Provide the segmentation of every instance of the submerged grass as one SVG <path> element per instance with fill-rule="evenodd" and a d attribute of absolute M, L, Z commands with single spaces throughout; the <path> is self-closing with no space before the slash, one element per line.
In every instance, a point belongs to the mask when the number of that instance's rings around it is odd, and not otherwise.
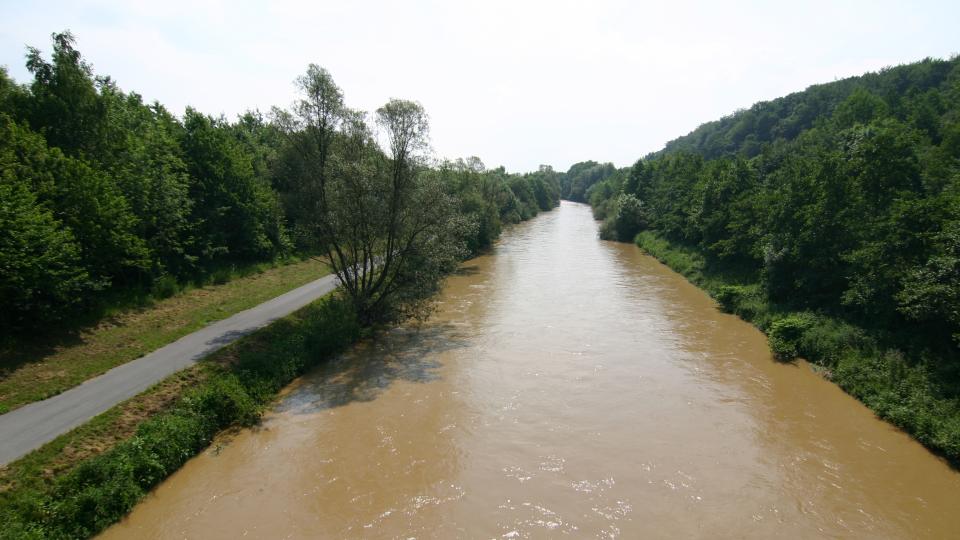
<path fill-rule="evenodd" d="M 211 323 L 252 307 L 329 273 L 328 267 L 314 258 L 282 264 L 264 264 L 224 270 L 222 284 L 197 286 L 182 290 L 173 282 L 168 283 L 158 282 L 157 297 L 169 297 L 152 301 L 138 308 L 120 311 L 104 318 L 96 325 L 74 334 L 37 340 L 34 344 L 19 344 L 0 351 L 0 414 L 59 393 L 119 365 L 133 360 Z"/>
<path fill-rule="evenodd" d="M 254 424 L 281 388 L 301 374 L 359 339 L 361 329 L 348 303 L 336 296 L 328 296 L 218 351 L 192 369 L 174 375 L 142 395 L 116 407 L 9 466 L 0 473 L 0 539 L 89 538 L 126 515 L 146 493 L 208 445 L 214 436 L 224 428 Z"/>
<path fill-rule="evenodd" d="M 635 241 L 638 246 L 706 291 L 717 300 L 723 310 L 735 314 L 766 332 L 774 356 L 785 362 L 800 356 L 812 362 L 824 376 L 861 401 L 882 418 L 901 428 L 930 449 L 946 457 L 955 468 L 960 464 L 960 398 L 943 382 L 950 379 L 934 372 L 936 362 L 919 353 L 910 358 L 898 349 L 883 345 L 866 330 L 834 317 L 819 313 L 796 311 L 770 302 L 765 296 L 755 275 L 710 268 L 703 254 L 697 248 L 674 244 L 650 230 L 637 234 Z"/>

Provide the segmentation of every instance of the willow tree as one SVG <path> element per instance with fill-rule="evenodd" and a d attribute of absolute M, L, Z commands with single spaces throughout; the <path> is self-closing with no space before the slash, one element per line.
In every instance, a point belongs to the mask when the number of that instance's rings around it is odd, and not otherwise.
<path fill-rule="evenodd" d="M 377 323 L 425 313 L 431 296 L 438 290 L 443 279 L 466 253 L 464 239 L 474 225 L 458 212 L 458 204 L 427 165 L 429 122 L 422 105 L 411 101 L 393 99 L 375 112 L 375 122 L 385 146 L 381 149 L 364 113 L 344 107 L 342 93 L 326 70 L 312 64 L 298 83 L 302 96 L 292 112 L 275 111 L 276 122 L 283 127 L 298 155 L 299 163 L 287 169 L 297 173 L 295 196 L 303 212 L 303 222 L 325 254 L 363 323 Z"/>

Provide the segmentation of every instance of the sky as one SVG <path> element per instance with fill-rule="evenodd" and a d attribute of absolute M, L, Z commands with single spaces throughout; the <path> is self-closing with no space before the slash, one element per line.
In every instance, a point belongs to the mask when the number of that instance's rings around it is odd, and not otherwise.
<path fill-rule="evenodd" d="M 401 2 L 348 0 L 334 2 L 169 0 L 145 2 L 129 0 L 63 1 L 0 0 L 0 62 L 19 83 L 31 80 L 23 64 L 26 44 L 50 53 L 50 33 L 68 29 L 76 35 L 78 49 L 99 75 L 110 75 L 125 91 L 134 91 L 180 115 L 186 106 L 232 119 L 246 110 L 288 106 L 297 98 L 293 81 L 312 62 L 329 69 L 351 108 L 373 111 L 392 97 L 418 100 L 430 115 L 432 149 L 437 158 L 479 156 L 488 167 L 504 166 L 511 172 L 534 170 L 543 163 L 563 171 L 575 162 L 591 159 L 624 166 L 708 121 L 815 84 L 930 57 L 948 58 L 960 52 L 960 2 L 804 1 L 561 1 L 487 0 L 475 2 L 407 0 Z"/>

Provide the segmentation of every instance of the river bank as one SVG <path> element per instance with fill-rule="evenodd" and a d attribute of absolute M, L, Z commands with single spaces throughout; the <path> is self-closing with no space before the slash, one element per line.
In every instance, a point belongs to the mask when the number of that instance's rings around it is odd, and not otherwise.
<path fill-rule="evenodd" d="M 723 310 L 737 315 L 767 333 L 774 353 L 782 360 L 788 361 L 800 356 L 814 362 L 825 377 L 862 402 L 881 418 L 902 429 L 933 451 L 946 457 L 956 467 L 960 460 L 960 401 L 945 395 L 945 390 L 931 374 L 931 368 L 918 359 L 905 357 L 904 352 L 882 346 L 864 330 L 821 314 L 791 311 L 768 303 L 760 293 L 758 284 L 743 281 L 736 276 L 709 269 L 702 254 L 692 248 L 674 245 L 652 231 L 644 231 L 636 236 L 636 244 L 641 248 L 706 291 L 719 301 Z"/>
<path fill-rule="evenodd" d="M 228 427 L 254 424 L 279 390 L 302 373 L 345 348 L 359 337 L 361 331 L 346 303 L 330 295 L 218 351 L 194 367 L 173 376 L 145 394 L 119 406 L 3 469 L 3 489 L 0 493 L 0 539 L 55 538 L 88 538 L 122 517 L 156 485 L 209 444 L 215 434 Z"/>

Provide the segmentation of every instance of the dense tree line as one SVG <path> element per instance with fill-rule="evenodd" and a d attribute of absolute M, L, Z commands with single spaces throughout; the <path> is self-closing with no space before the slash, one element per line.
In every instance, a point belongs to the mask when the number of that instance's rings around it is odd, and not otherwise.
<path fill-rule="evenodd" d="M 588 190 L 596 184 L 605 180 L 617 172 L 616 167 L 611 163 L 598 163 L 594 161 L 577 162 L 569 168 L 567 172 L 560 177 L 560 185 L 562 198 L 577 202 L 587 202 L 586 195 Z"/>
<path fill-rule="evenodd" d="M 838 108 L 854 94 L 861 96 L 874 96 L 876 100 L 859 100 L 849 104 L 841 114 L 843 122 L 850 123 L 868 116 L 887 114 L 903 119 L 908 119 L 914 127 L 932 137 L 938 129 L 939 120 L 951 97 L 942 92 L 942 87 L 953 75 L 956 60 L 946 61 L 929 58 L 913 64 L 886 69 L 829 83 L 813 85 L 806 89 L 771 101 L 759 102 L 749 108 L 700 126 L 689 134 L 668 142 L 662 150 L 647 157 L 657 157 L 680 151 L 697 153 L 707 159 L 733 155 L 741 155 L 748 158 L 760 155 L 764 144 L 780 140 L 792 140 L 808 129 L 815 127 L 834 114 Z M 875 106 L 886 110 L 873 110 Z"/>
<path fill-rule="evenodd" d="M 527 175 L 507 174 L 502 168 L 487 171 L 478 160 L 436 164 L 424 158 L 403 163 L 375 143 L 361 113 L 342 109 L 338 127 L 322 135 L 323 157 L 302 151 L 305 141 L 315 140 L 315 126 L 289 120 L 309 118 L 308 109 L 274 110 L 268 117 L 251 110 L 233 122 L 188 108 L 179 118 L 158 103 L 146 104 L 138 94 L 123 92 L 110 77 L 97 76 L 82 58 L 69 32 L 53 35 L 53 53 L 49 61 L 36 49 L 28 48 L 27 66 L 34 79 L 26 85 L 17 84 L 0 68 L 0 304 L 0 337 L 6 338 L 95 311 L 129 294 L 161 294 L 170 284 L 198 280 L 230 265 L 270 260 L 296 250 L 324 252 L 328 238 L 318 233 L 317 180 L 332 167 L 340 177 L 376 182 L 394 173 L 393 179 L 433 177 L 457 211 L 479 225 L 462 228 L 460 241 L 472 252 L 490 245 L 504 223 L 517 222 L 558 204 L 560 175 L 547 168 Z"/>
<path fill-rule="evenodd" d="M 508 174 L 503 167 L 487 170 L 477 157 L 443 162 L 434 172 L 460 196 L 461 211 L 472 218 L 477 225 L 476 233 L 469 238 L 467 247 L 473 253 L 478 253 L 490 247 L 505 225 L 518 223 L 535 216 L 541 211 L 550 209 L 558 205 L 560 198 L 560 181 L 562 174 L 555 171 L 550 166 L 542 165 L 537 172 L 518 174 Z"/>
<path fill-rule="evenodd" d="M 659 238 L 705 262 L 705 271 L 739 286 L 716 288 L 722 304 L 737 305 L 737 294 L 748 317 L 756 321 L 758 310 L 773 313 L 761 321 L 775 346 L 791 341 L 773 334 L 797 334 L 817 320 L 821 329 L 807 333 L 810 355 L 829 349 L 830 340 L 871 344 L 873 352 L 858 352 L 862 364 L 844 386 L 905 427 L 932 446 L 960 458 L 960 428 L 935 425 L 960 419 L 952 413 L 960 395 L 960 68 L 960 57 L 949 60 L 928 60 L 818 86 L 705 125 L 593 186 L 587 193 L 605 238 L 645 241 Z M 937 396 L 927 405 L 904 406 L 921 395 Z M 823 353 L 826 365 L 836 367 L 837 354 Z M 908 385 L 906 373 L 913 373 L 927 382 Z M 776 322 L 777 313 L 801 313 Z M 784 356 L 798 348 L 785 345 Z"/>

